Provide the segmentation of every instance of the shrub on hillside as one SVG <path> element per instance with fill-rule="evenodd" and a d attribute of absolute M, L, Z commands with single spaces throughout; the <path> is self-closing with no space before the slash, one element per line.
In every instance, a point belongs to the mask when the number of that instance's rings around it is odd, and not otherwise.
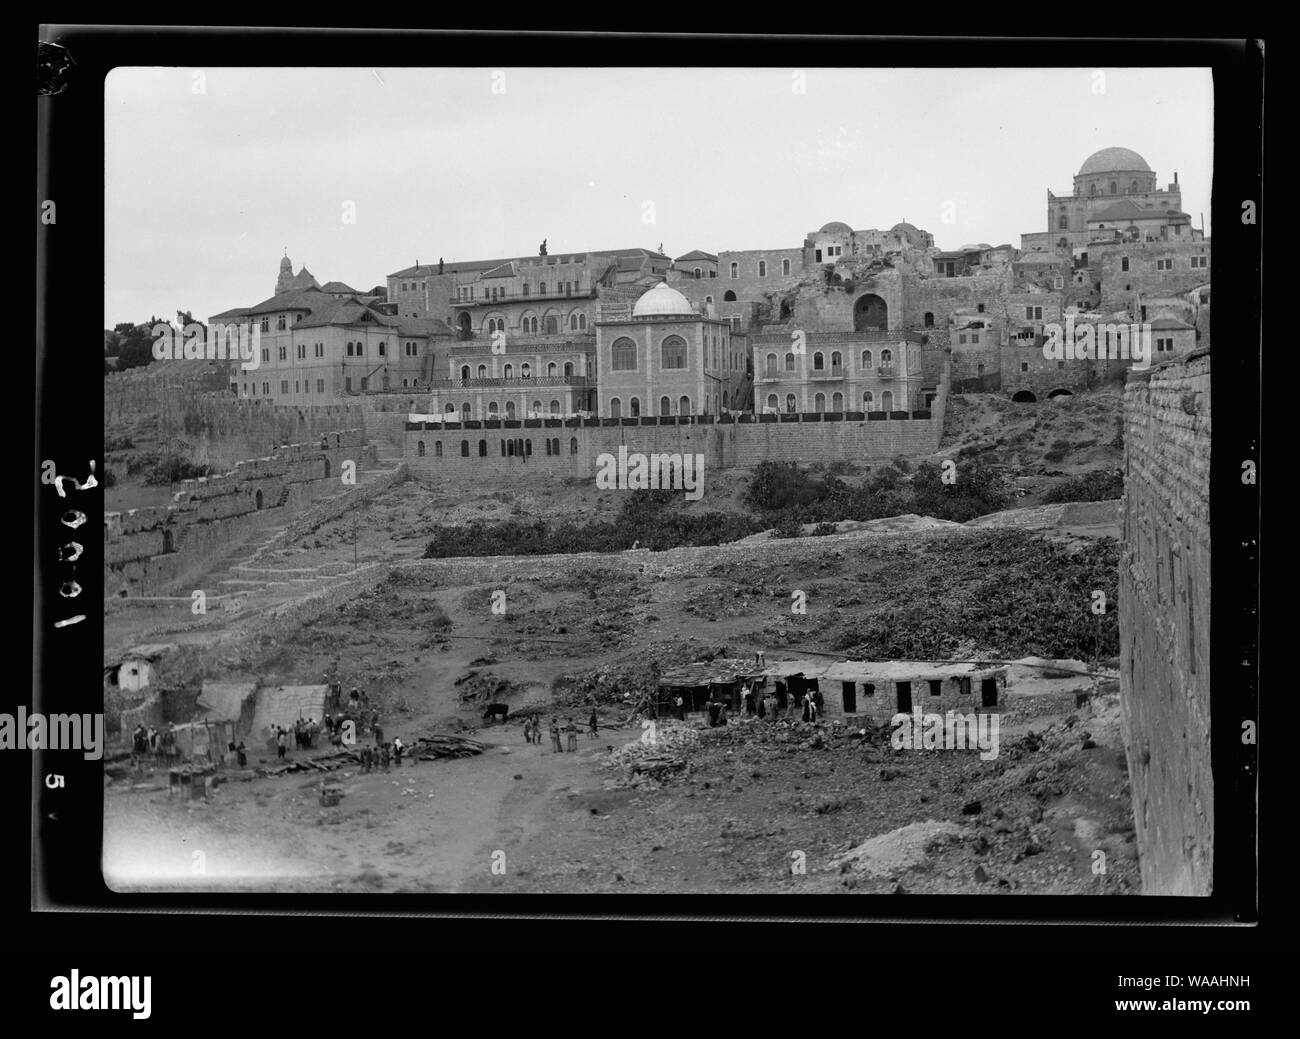
<path fill-rule="evenodd" d="M 920 465 L 911 482 L 912 502 L 913 511 L 921 515 L 961 522 L 1002 509 L 1010 502 L 1012 494 L 1001 474 L 991 467 L 967 460 L 957 468 L 955 482 L 943 483 L 943 471 L 939 465 L 929 462 Z"/>
<path fill-rule="evenodd" d="M 1122 473 L 1118 470 L 1093 470 L 1061 482 L 1047 492 L 1042 499 L 1045 504 L 1100 501 L 1116 499 L 1122 496 L 1124 484 Z"/>

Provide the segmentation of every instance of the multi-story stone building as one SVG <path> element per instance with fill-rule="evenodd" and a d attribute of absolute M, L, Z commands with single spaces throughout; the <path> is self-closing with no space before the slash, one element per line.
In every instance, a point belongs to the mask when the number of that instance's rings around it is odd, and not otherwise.
<path fill-rule="evenodd" d="M 396 317 L 380 310 L 381 299 L 373 294 L 362 294 L 338 281 L 320 286 L 305 268 L 294 276 L 287 256 L 281 262 L 276 295 L 253 306 L 226 311 L 208 318 L 209 324 L 247 323 L 258 332 L 259 365 L 248 370 L 232 365 L 230 389 L 239 396 L 268 398 L 279 404 L 325 403 L 342 395 L 389 389 L 427 387 L 433 377 L 436 351 L 450 340 L 451 332 L 442 321 Z"/>
<path fill-rule="evenodd" d="M 754 390 L 755 410 L 767 413 L 843 414 L 848 413 L 911 413 L 929 405 L 922 393 L 924 379 L 920 357 L 922 334 L 911 332 L 898 333 L 878 330 L 798 333 L 760 333 L 753 337 Z"/>

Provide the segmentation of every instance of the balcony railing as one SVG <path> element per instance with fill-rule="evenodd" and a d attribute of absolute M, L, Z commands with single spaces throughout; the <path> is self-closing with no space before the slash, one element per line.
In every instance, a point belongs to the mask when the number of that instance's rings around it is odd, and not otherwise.
<path fill-rule="evenodd" d="M 880 377 L 887 378 L 891 378 L 895 376 L 896 372 L 895 366 L 891 364 L 889 365 L 879 365 L 877 368 L 877 372 Z"/>
<path fill-rule="evenodd" d="M 591 383 L 588 376 L 577 375 L 565 376 L 554 376 L 524 377 L 472 377 L 468 379 L 454 378 L 435 379 L 431 384 L 430 389 L 448 388 L 453 389 L 493 388 L 525 388 L 529 386 L 587 388 Z"/>
<path fill-rule="evenodd" d="M 568 292 L 562 291 L 550 291 L 546 293 L 514 294 L 498 294 L 494 297 L 488 296 L 469 298 L 450 297 L 448 301 L 451 306 L 468 307 L 535 301 L 542 301 L 566 299 L 588 299 L 596 297 L 596 288 L 575 289 Z"/>
<path fill-rule="evenodd" d="M 834 366 L 828 369 L 812 369 L 810 374 L 813 379 L 843 379 L 845 375 L 844 367 Z"/>

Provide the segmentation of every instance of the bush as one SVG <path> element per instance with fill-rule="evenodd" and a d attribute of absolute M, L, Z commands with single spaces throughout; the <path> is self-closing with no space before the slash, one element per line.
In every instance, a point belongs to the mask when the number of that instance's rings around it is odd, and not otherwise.
<path fill-rule="evenodd" d="M 958 469 L 954 483 L 943 483 L 943 470 L 935 463 L 925 463 L 918 468 L 911 485 L 913 510 L 921 515 L 961 522 L 1004 508 L 1011 501 L 1011 492 L 1000 474 L 992 468 L 975 462 L 965 462 Z"/>
<path fill-rule="evenodd" d="M 1124 485 L 1122 473 L 1118 470 L 1094 470 L 1061 482 L 1047 492 L 1042 499 L 1047 504 L 1112 500 L 1121 497 Z"/>
<path fill-rule="evenodd" d="M 209 476 L 212 471 L 209 465 L 195 465 L 177 453 L 172 452 L 164 456 L 145 477 L 144 482 L 148 485 L 162 485 L 175 483 L 183 480 Z"/>

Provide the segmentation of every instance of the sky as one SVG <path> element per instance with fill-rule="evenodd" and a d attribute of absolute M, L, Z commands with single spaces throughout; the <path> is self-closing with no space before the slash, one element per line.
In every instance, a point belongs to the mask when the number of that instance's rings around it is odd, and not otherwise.
<path fill-rule="evenodd" d="M 1046 193 L 1069 194 L 1079 165 L 1098 148 L 1123 145 L 1143 155 L 1163 188 L 1178 173 L 1184 208 L 1209 235 L 1214 87 L 1209 69 L 692 69 L 572 68 L 432 69 L 378 68 L 118 68 L 106 80 L 106 326 L 189 310 L 199 318 L 269 298 L 285 249 L 297 269 L 365 291 L 412 264 L 533 255 L 544 238 L 551 254 L 640 246 L 679 256 L 692 250 L 801 248 L 805 235 L 834 220 L 858 229 L 887 228 L 903 219 L 933 233 L 940 249 L 972 242 L 1020 245 L 1020 234 L 1046 230 Z"/>

